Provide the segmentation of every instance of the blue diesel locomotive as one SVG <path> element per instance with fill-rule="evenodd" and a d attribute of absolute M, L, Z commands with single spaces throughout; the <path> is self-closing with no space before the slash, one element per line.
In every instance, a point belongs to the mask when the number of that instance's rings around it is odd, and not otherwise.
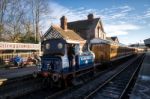
<path fill-rule="evenodd" d="M 93 52 L 89 51 L 89 49 L 85 46 L 83 47 L 85 51 L 82 51 L 81 53 L 81 47 L 80 43 L 76 42 L 69 42 L 69 44 L 66 40 L 62 39 L 50 39 L 42 42 L 42 48 L 43 54 L 41 58 L 41 73 L 43 77 L 50 78 L 54 83 L 63 82 L 67 87 L 68 82 L 69 82 L 78 76 L 83 75 L 81 74 L 89 72 L 93 71 L 94 73 L 94 56 Z"/>

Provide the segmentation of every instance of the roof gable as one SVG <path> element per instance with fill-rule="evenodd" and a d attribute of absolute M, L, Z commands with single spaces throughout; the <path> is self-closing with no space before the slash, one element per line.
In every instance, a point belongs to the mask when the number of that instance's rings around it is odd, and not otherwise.
<path fill-rule="evenodd" d="M 111 37 L 111 38 L 114 42 L 118 42 L 119 44 L 119 41 L 116 35 L 115 37 Z"/>
<path fill-rule="evenodd" d="M 69 30 L 64 30 L 58 26 L 56 26 L 52 25 L 45 34 L 43 38 L 46 39 L 53 39 L 62 38 L 66 40 L 82 41 L 86 41 L 78 35 L 78 34 L 73 31 L 68 29 Z"/>
<path fill-rule="evenodd" d="M 44 35 L 43 38 L 47 40 L 48 39 L 53 39 L 62 38 L 64 37 L 51 26 L 48 30 Z"/>
<path fill-rule="evenodd" d="M 119 41 L 117 37 L 118 36 L 113 36 L 115 37 L 107 37 L 107 40 L 112 41 L 118 43 L 119 43 Z"/>
<path fill-rule="evenodd" d="M 101 28 L 104 33 L 104 31 L 103 26 L 101 21 L 100 18 L 95 18 L 91 21 L 87 20 L 81 20 L 72 22 L 68 22 L 67 24 L 69 29 L 72 29 L 79 32 L 83 30 L 88 30 L 93 28 L 93 29 L 97 26 L 98 22 L 100 22 Z"/>

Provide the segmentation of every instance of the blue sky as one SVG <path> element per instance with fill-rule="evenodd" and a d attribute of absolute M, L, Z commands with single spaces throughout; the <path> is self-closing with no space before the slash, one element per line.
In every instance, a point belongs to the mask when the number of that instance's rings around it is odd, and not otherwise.
<path fill-rule="evenodd" d="M 43 31 L 46 31 L 51 24 L 59 24 L 60 18 L 63 14 L 64 15 L 66 16 L 68 21 L 73 21 L 78 20 L 87 19 L 87 15 L 90 13 L 93 13 L 95 18 L 98 17 L 100 17 L 103 23 L 103 26 L 107 36 L 118 36 L 120 42 L 124 44 L 128 44 L 137 43 L 143 42 L 144 39 L 149 38 L 150 38 L 150 0 L 50 0 L 49 2 L 49 6 L 50 12 L 46 17 L 45 15 L 45 20 L 43 20 L 43 22 L 45 25 L 43 29 Z"/>

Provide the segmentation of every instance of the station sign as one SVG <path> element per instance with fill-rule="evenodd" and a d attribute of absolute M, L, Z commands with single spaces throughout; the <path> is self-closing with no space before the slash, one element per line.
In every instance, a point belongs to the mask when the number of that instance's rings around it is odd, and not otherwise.
<path fill-rule="evenodd" d="M 0 50 L 40 50 L 41 46 L 41 44 L 37 44 L 25 43 L 10 43 L 4 42 L 0 42 Z"/>

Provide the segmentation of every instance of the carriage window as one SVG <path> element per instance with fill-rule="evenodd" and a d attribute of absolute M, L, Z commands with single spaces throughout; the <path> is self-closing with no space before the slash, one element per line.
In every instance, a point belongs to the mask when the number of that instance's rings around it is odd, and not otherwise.
<path fill-rule="evenodd" d="M 97 28 L 98 38 L 100 38 L 100 27 Z"/>

